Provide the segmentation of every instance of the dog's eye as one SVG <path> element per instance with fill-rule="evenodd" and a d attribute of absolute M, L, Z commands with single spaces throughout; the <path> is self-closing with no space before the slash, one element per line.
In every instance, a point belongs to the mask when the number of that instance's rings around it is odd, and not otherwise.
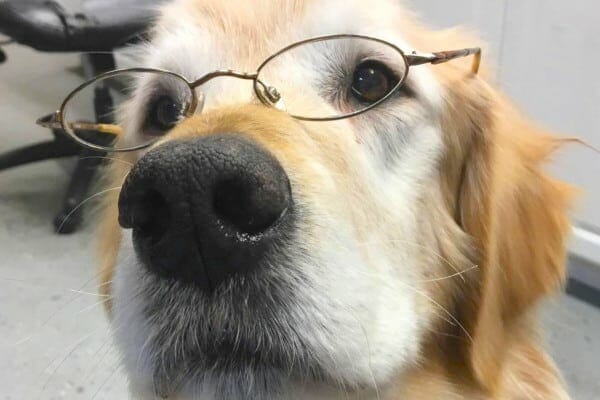
<path fill-rule="evenodd" d="M 181 119 L 183 115 L 183 106 L 169 95 L 163 95 L 153 100 L 148 104 L 144 129 L 146 134 L 155 135 L 159 135 L 164 133 L 174 127 Z"/>
<path fill-rule="evenodd" d="M 382 63 L 377 61 L 370 60 L 360 63 L 355 69 L 353 75 L 353 80 L 351 89 L 352 93 L 358 100 L 369 103 L 374 103 L 380 100 L 388 94 L 397 84 L 398 80 L 393 72 L 387 66 Z"/>

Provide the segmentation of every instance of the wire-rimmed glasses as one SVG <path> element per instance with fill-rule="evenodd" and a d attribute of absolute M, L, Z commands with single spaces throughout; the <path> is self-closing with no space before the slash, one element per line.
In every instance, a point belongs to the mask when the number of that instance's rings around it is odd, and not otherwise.
<path fill-rule="evenodd" d="M 151 121 L 160 122 L 176 114 L 178 122 L 202 110 L 204 95 L 196 89 L 216 77 L 232 77 L 251 81 L 256 98 L 267 107 L 273 107 L 286 112 L 294 118 L 306 121 L 330 121 L 353 117 L 375 108 L 399 91 L 406 80 L 410 67 L 428 63 L 438 64 L 460 57 L 474 55 L 472 73 L 478 72 L 481 56 L 481 48 L 474 48 L 430 53 L 404 52 L 392 43 L 377 38 L 361 35 L 341 34 L 316 37 L 291 44 L 270 56 L 252 73 L 224 70 L 214 71 L 192 81 L 177 73 L 161 69 L 147 68 L 126 68 L 103 73 L 79 86 L 66 97 L 58 111 L 37 121 L 42 126 L 64 130 L 70 137 L 83 146 L 101 151 L 132 151 L 150 146 L 171 126 L 162 124 L 163 132 L 148 125 L 134 139 L 122 140 L 123 128 L 116 114 L 122 104 L 133 96 L 144 96 L 147 101 L 163 102 L 161 108 L 147 110 Z M 392 77 L 385 81 L 378 77 L 356 75 L 356 71 L 346 71 L 347 66 L 366 65 L 370 63 L 384 64 Z M 331 108 L 311 107 L 311 102 L 302 98 L 302 84 L 322 88 L 322 96 L 330 100 Z M 357 82 L 360 87 L 360 78 L 375 80 L 376 92 L 365 95 L 352 82 Z M 111 112 L 98 115 L 97 101 L 99 96 L 109 103 Z M 154 82 L 153 86 L 140 88 L 140 82 Z"/>

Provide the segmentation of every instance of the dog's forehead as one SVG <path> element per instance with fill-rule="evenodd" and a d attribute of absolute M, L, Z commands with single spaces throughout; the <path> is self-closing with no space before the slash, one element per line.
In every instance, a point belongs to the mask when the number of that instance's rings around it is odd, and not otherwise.
<path fill-rule="evenodd" d="M 368 3 L 356 0 L 257 0 L 253 1 L 237 0 L 224 1 L 206 0 L 179 0 L 166 7 L 159 22 L 154 47 L 159 51 L 175 53 L 175 57 L 156 57 L 155 66 L 175 68 L 192 64 L 208 68 L 236 68 L 248 70 L 255 68 L 268 56 L 286 45 L 308 38 L 322 35 L 346 33 L 370 35 L 389 40 L 407 50 L 413 50 L 402 34 L 402 21 L 410 18 L 406 11 L 402 10 L 397 1 L 385 0 L 373 0 Z M 189 59 L 200 54 L 209 59 L 197 60 Z M 175 62 L 178 65 L 164 65 Z"/>

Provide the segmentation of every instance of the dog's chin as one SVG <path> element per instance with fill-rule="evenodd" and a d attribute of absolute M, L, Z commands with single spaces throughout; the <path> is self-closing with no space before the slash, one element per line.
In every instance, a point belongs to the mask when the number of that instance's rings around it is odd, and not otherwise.
<path fill-rule="evenodd" d="M 153 395 L 167 397 L 192 388 L 213 393 L 207 398 L 263 398 L 276 396 L 291 379 L 328 382 L 316 360 L 311 358 L 309 347 L 297 332 L 302 329 L 292 315 L 292 304 L 297 303 L 293 281 L 302 282 L 301 276 L 290 279 L 296 272 L 282 263 L 271 269 L 266 264 L 259 273 L 242 276 L 234 276 L 211 293 L 204 292 L 193 285 L 163 278 L 148 272 L 140 261 L 119 268 L 115 300 L 115 335 L 124 355 L 126 365 L 134 377 L 144 375 L 144 379 L 152 387 Z M 125 286 L 133 281 L 136 285 Z M 127 327 L 120 330 L 119 325 Z"/>
<path fill-rule="evenodd" d="M 272 328 L 269 334 L 277 338 L 269 338 L 253 336 L 246 327 L 232 324 L 230 328 L 223 330 L 213 330 L 206 333 L 198 334 L 198 342 L 186 349 L 180 349 L 178 354 L 174 344 L 170 343 L 166 347 L 156 348 L 157 353 L 163 355 L 155 362 L 153 380 L 155 392 L 164 397 L 192 389 L 206 392 L 208 398 L 236 399 L 241 398 L 261 399 L 266 398 L 279 398 L 288 391 L 290 381 L 309 381 L 326 385 L 332 384 L 322 371 L 317 361 L 310 358 L 307 350 L 297 349 L 293 352 L 285 348 L 286 338 L 291 332 L 282 331 L 278 332 Z"/>
<path fill-rule="evenodd" d="M 329 385 L 326 379 L 307 363 L 302 364 L 270 349 L 253 348 L 242 339 L 235 343 L 227 343 L 217 338 L 214 347 L 207 352 L 195 351 L 176 363 L 172 361 L 169 365 L 155 365 L 155 374 L 153 378 L 153 389 L 155 394 L 165 398 L 176 394 L 201 391 L 207 398 L 228 399 L 248 398 L 252 399 L 281 398 L 290 391 L 290 381 L 309 381 Z"/>

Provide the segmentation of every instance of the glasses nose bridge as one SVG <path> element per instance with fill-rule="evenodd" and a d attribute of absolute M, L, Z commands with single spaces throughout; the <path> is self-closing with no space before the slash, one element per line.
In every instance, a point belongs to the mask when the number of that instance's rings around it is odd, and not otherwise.
<path fill-rule="evenodd" d="M 231 77 L 239 79 L 253 81 L 254 85 L 254 91 L 263 104 L 280 109 L 286 109 L 282 102 L 281 96 L 275 87 L 270 86 L 259 79 L 259 71 L 252 73 L 242 71 L 228 70 L 216 70 L 206 74 L 198 79 L 189 83 L 190 88 L 194 90 L 206 83 L 218 77 Z"/>
<path fill-rule="evenodd" d="M 256 80 L 258 75 L 257 73 L 250 73 L 241 71 L 229 70 L 215 70 L 204 75 L 198 79 L 191 82 L 190 86 L 193 90 L 209 81 L 219 77 L 231 77 L 246 80 Z"/>

